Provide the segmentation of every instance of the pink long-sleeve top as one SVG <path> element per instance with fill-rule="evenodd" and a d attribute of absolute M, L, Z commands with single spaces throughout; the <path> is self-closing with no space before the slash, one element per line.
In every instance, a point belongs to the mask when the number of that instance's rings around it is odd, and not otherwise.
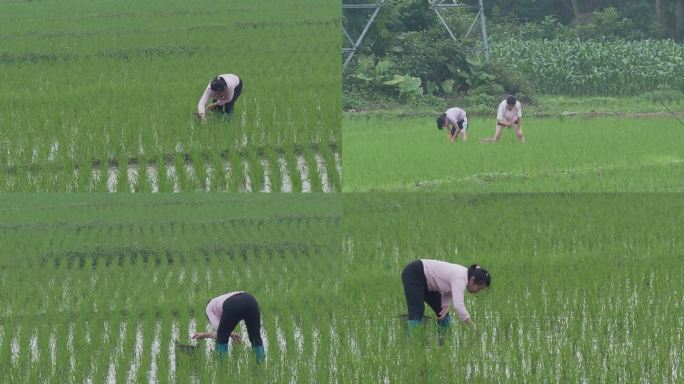
<path fill-rule="evenodd" d="M 454 307 L 460 319 L 466 321 L 470 316 L 464 304 L 464 295 L 467 287 L 468 277 L 468 269 L 463 266 L 442 261 L 421 259 L 424 268 L 424 272 L 427 282 L 429 291 L 441 292 L 441 297 L 442 307 L 448 307 L 453 302 Z"/>
<path fill-rule="evenodd" d="M 204 115 L 206 111 L 205 107 L 210 98 L 217 100 L 216 105 L 223 105 L 233 100 L 234 90 L 240 82 L 239 77 L 233 74 L 218 75 L 225 80 L 227 85 L 225 90 L 221 93 L 211 90 L 211 81 L 207 86 L 198 104 L 198 112 Z"/>
<path fill-rule="evenodd" d="M 453 108 L 449 108 L 445 113 L 447 118 L 451 124 L 456 125 L 459 121 L 464 120 L 462 121 L 467 121 L 467 119 L 466 112 L 462 109 L 455 107 Z"/>
<path fill-rule="evenodd" d="M 207 317 L 214 328 L 218 329 L 221 317 L 222 311 L 222 307 L 225 300 L 234 295 L 245 291 L 234 291 L 211 299 L 207 305 L 205 310 Z"/>

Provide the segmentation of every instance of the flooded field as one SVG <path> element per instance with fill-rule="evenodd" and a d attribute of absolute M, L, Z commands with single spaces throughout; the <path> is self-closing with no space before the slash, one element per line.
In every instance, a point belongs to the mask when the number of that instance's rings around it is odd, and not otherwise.
<path fill-rule="evenodd" d="M 230 378 L 244 383 L 451 382 L 652 382 L 677 383 L 682 381 L 684 290 L 681 285 L 684 203 L 677 195 L 548 195 L 382 194 L 329 195 L 125 194 L 7 195 L 0 203 L 0 235 L 5 240 L 0 251 L 0 361 L 2 382 L 219 383 Z M 421 257 L 468 265 L 478 262 L 492 273 L 492 287 L 477 295 L 466 295 L 466 304 L 478 329 L 474 332 L 457 321 L 448 332 L 439 333 L 429 310 L 424 324 L 410 339 L 406 333 L 406 307 L 399 275 L 405 264 Z M 207 299 L 232 290 L 244 290 L 256 296 L 262 311 L 262 335 L 268 360 L 257 366 L 249 343 L 232 346 L 228 360 L 216 359 L 213 341 L 191 341 L 192 332 L 210 330 L 204 311 Z M 246 330 L 240 325 L 237 330 L 246 341 Z M 181 348 L 176 343 L 197 346 Z"/>
<path fill-rule="evenodd" d="M 191 4 L 166 1 L 95 3 L 79 0 L 69 0 L 58 5 L 29 2 L 0 4 L 0 67 L 0 81 L 5 85 L 0 93 L 0 191 L 18 192 L 186 192 L 205 191 L 252 192 L 341 192 L 341 111 L 340 20 L 339 1 L 292 0 L 287 3 L 271 0 L 258 2 L 235 0 L 229 6 L 216 8 L 213 3 L 204 0 Z M 210 113 L 205 122 L 197 120 L 198 103 L 208 83 L 219 74 L 237 74 L 245 86 L 229 117 Z"/>
<path fill-rule="evenodd" d="M 337 358 L 333 340 L 344 339 L 343 330 L 333 326 L 340 276 L 334 272 L 339 259 L 341 204 L 332 195 L 258 195 L 177 195 L 69 195 L 12 195 L 0 202 L 0 236 L 6 240 L 0 255 L 0 288 L 4 292 L 0 305 L 0 363 L 5 367 L 0 374 L 2 382 L 116 383 L 223 382 L 227 375 L 241 382 L 317 382 L 323 377 L 319 371 Z M 203 310 L 208 299 L 233 290 L 244 290 L 256 296 L 262 309 L 262 331 L 267 357 L 266 365 L 257 368 L 243 323 L 235 331 L 242 334 L 245 344 L 232 346 L 229 360 L 216 360 L 213 341 L 191 341 L 190 336 L 196 331 L 211 330 Z M 175 347 L 176 343 L 198 345 L 191 353 Z"/>
<path fill-rule="evenodd" d="M 676 195 L 639 194 L 495 195 L 441 194 L 375 194 L 345 195 L 343 292 L 355 292 L 344 298 L 344 305 L 354 320 L 353 346 L 338 365 L 351 368 L 348 374 L 360 382 L 408 383 L 412 382 L 551 383 L 644 382 L 677 383 L 684 379 L 682 369 L 684 346 L 684 286 L 680 280 L 684 273 L 683 199 Z M 466 305 L 478 329 L 474 333 L 458 320 L 450 332 L 440 335 L 429 307 L 425 314 L 431 316 L 417 337 L 409 340 L 402 317 L 407 311 L 400 276 L 405 265 L 418 258 L 443 260 L 462 265 L 480 264 L 492 273 L 492 286 L 481 294 L 465 294 Z"/>

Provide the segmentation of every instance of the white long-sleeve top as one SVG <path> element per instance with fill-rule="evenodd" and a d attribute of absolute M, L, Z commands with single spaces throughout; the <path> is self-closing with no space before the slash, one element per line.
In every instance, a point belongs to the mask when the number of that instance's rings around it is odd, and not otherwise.
<path fill-rule="evenodd" d="M 223 92 L 216 92 L 211 89 L 211 81 L 207 86 L 198 104 L 198 112 L 205 115 L 206 109 L 205 107 L 210 98 L 216 100 L 216 104 L 220 106 L 232 101 L 234 93 L 234 89 L 239 85 L 240 81 L 239 76 L 232 74 L 218 75 L 225 80 L 227 85 Z"/>
<path fill-rule="evenodd" d="M 522 117 L 522 113 L 521 102 L 517 101 L 513 108 L 509 111 L 507 107 L 507 100 L 503 100 L 500 104 L 497 111 L 497 120 L 502 122 L 507 121 L 512 122 L 517 120 Z"/>
<path fill-rule="evenodd" d="M 467 119 L 466 112 L 462 109 L 455 107 L 454 108 L 450 108 L 445 112 L 447 120 L 452 124 L 455 125 L 460 121 L 467 121 Z"/>
<path fill-rule="evenodd" d="M 429 291 L 433 291 L 441 293 L 441 297 L 442 307 L 448 307 L 452 302 L 460 319 L 466 321 L 470 316 L 464 304 L 464 295 L 467 287 L 468 277 L 468 268 L 463 266 L 442 261 L 421 259 L 424 268 L 424 272 L 427 282 Z"/>
<path fill-rule="evenodd" d="M 218 329 L 222 313 L 223 305 L 224 301 L 230 297 L 245 291 L 236 291 L 221 295 L 210 300 L 206 307 L 205 311 L 208 319 L 212 326 L 216 329 Z"/>

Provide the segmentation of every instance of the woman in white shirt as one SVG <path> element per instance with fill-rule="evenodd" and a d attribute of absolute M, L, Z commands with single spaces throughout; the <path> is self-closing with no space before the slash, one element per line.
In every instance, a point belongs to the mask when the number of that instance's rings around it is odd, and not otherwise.
<path fill-rule="evenodd" d="M 444 113 L 438 116 L 436 120 L 438 129 L 441 130 L 446 127 L 448 130 L 448 137 L 451 143 L 454 143 L 456 139 L 460 134 L 464 143 L 467 141 L 467 132 L 468 122 L 466 112 L 462 109 L 454 107 L 455 108 L 450 108 Z"/>
<path fill-rule="evenodd" d="M 232 112 L 235 104 L 241 93 L 243 86 L 243 81 L 236 74 L 224 74 L 218 76 L 208 84 L 198 104 L 198 110 L 197 115 L 202 121 L 206 120 L 206 110 L 211 110 L 223 114 L 224 117 L 228 117 Z M 207 106 L 208 99 L 212 99 L 212 102 Z"/>
<path fill-rule="evenodd" d="M 524 144 L 525 140 L 521 127 L 521 119 L 522 115 L 520 102 L 516 100 L 515 96 L 511 95 L 505 100 L 500 103 L 497 112 L 497 118 L 495 136 L 491 137 L 482 138 L 481 142 L 489 143 L 494 142 L 498 142 L 503 132 L 503 128 L 507 127 L 510 128 L 514 128 L 519 141 Z"/>

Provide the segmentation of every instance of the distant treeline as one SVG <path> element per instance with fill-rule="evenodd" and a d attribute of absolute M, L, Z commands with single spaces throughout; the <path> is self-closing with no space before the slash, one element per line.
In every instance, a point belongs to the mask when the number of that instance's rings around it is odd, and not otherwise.
<path fill-rule="evenodd" d="M 504 26 L 515 32 L 529 33 L 535 30 L 534 24 L 544 26 L 541 31 L 547 38 L 560 37 L 568 33 L 576 33 L 578 37 L 597 38 L 602 36 L 633 39 L 652 38 L 670 38 L 680 42 L 684 42 L 684 0 L 494 0 L 488 1 L 484 1 L 485 12 L 493 28 Z M 477 5 L 478 0 L 465 0 L 466 4 Z"/>

